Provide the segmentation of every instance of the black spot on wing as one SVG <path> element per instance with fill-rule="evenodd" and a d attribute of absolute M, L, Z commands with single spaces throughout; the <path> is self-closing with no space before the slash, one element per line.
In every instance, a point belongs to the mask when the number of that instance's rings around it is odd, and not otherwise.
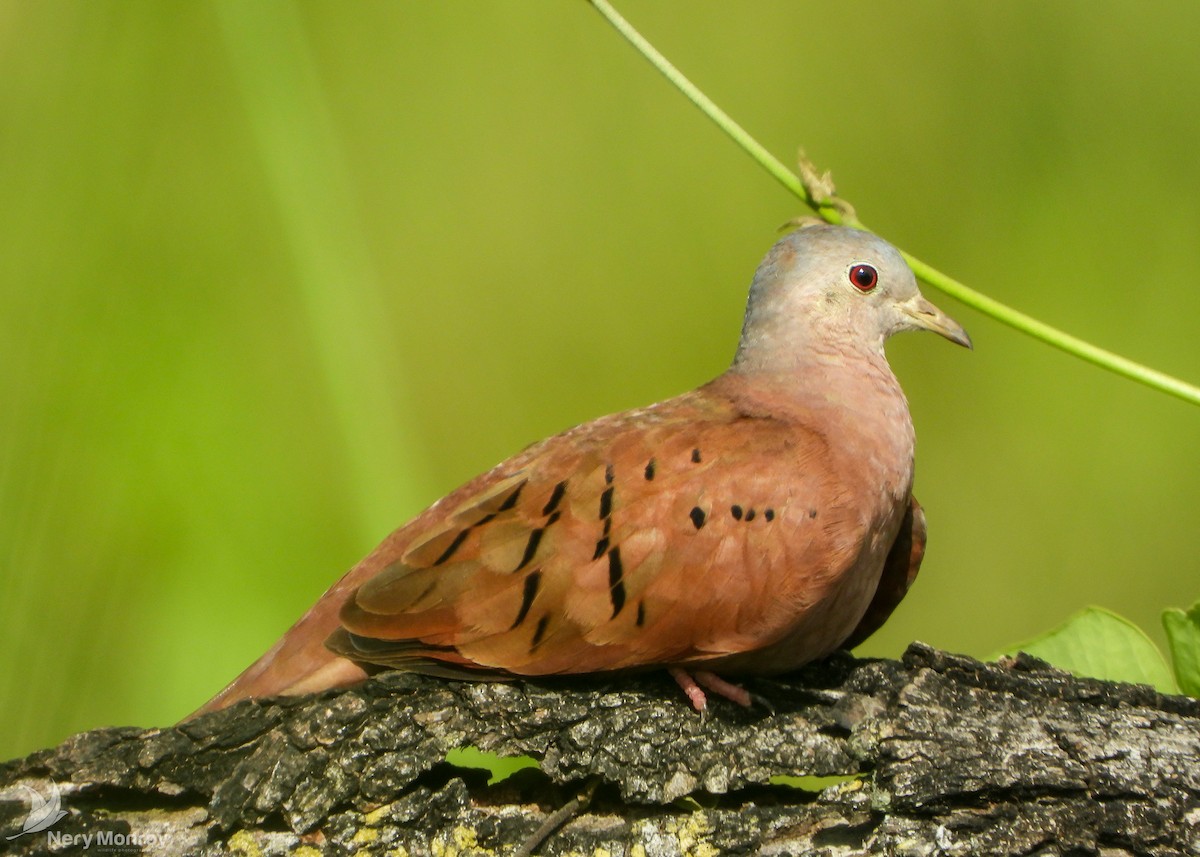
<path fill-rule="evenodd" d="M 505 500 L 498 509 L 497 511 L 507 511 L 514 508 L 525 485 L 523 481 Z"/>
<path fill-rule="evenodd" d="M 531 651 L 535 650 L 543 640 L 550 618 L 549 614 L 544 614 L 539 619 L 534 632 L 531 642 Z"/>
<path fill-rule="evenodd" d="M 470 526 L 460 531 L 439 557 L 433 562 L 433 566 L 438 566 L 447 562 L 459 549 L 467 538 L 471 529 L 483 526 L 495 519 L 499 512 L 512 509 L 516 504 L 525 483 L 521 484 L 505 500 L 496 512 L 487 514 Z M 550 503 L 543 510 L 543 514 L 550 514 L 560 501 L 565 490 L 565 482 L 560 482 L 556 487 Z M 560 513 L 554 511 L 546 525 L 547 527 L 558 518 Z"/>
<path fill-rule="evenodd" d="M 599 516 L 602 519 L 606 519 L 611 515 L 612 509 L 612 503 L 614 490 L 614 486 L 608 486 L 601 495 L 600 501 Z"/>
<path fill-rule="evenodd" d="M 613 498 L 615 489 L 613 483 L 613 466 L 608 464 L 605 471 L 605 478 L 607 486 L 601 495 L 599 505 L 599 516 L 603 525 L 602 537 L 597 541 L 592 560 L 598 559 L 609 549 L 612 524 Z"/>
<path fill-rule="evenodd" d="M 626 596 L 623 580 L 623 568 L 619 553 L 619 547 L 614 547 L 608 552 L 609 566 L 610 596 L 613 607 L 612 619 L 618 615 L 625 604 Z"/>
<path fill-rule="evenodd" d="M 694 463 L 700 463 L 702 459 L 701 452 L 699 448 L 693 448 L 691 455 L 691 461 Z"/>
<path fill-rule="evenodd" d="M 531 562 L 535 555 L 541 540 L 544 532 L 544 528 L 537 528 L 532 530 L 529 536 L 523 556 L 519 563 L 513 571 L 516 572 L 527 566 Z"/>
<path fill-rule="evenodd" d="M 608 549 L 610 541 L 607 535 L 597 542 L 592 559 L 595 560 L 600 558 Z"/>
<path fill-rule="evenodd" d="M 700 529 L 704 526 L 706 519 L 706 514 L 699 506 L 693 507 L 689 514 L 689 516 L 696 530 Z"/>
<path fill-rule="evenodd" d="M 644 478 L 648 481 L 653 480 L 655 476 L 656 462 L 654 458 L 651 458 L 644 468 Z"/>
<path fill-rule="evenodd" d="M 509 630 L 517 628 L 526 618 L 539 589 L 541 576 L 541 570 L 536 570 L 529 573 L 524 580 L 522 603 L 517 616 Z"/>
<path fill-rule="evenodd" d="M 549 515 L 555 511 L 563 498 L 565 494 L 567 484 L 565 480 L 557 483 L 549 499 L 542 510 L 542 515 Z"/>
<path fill-rule="evenodd" d="M 743 517 L 743 510 L 741 506 L 736 504 L 731 506 L 731 515 L 737 520 L 741 520 Z"/>
<path fill-rule="evenodd" d="M 531 531 L 526 546 L 523 556 L 516 568 L 514 569 L 514 573 L 524 568 L 532 561 L 535 556 L 546 529 L 547 529 L 561 518 L 561 512 L 556 511 L 550 515 L 543 527 L 537 528 Z"/>
<path fill-rule="evenodd" d="M 471 528 L 467 528 L 460 531 L 455 537 L 450 544 L 434 562 L 433 565 L 436 566 L 446 563 L 462 545 L 468 536 Z"/>

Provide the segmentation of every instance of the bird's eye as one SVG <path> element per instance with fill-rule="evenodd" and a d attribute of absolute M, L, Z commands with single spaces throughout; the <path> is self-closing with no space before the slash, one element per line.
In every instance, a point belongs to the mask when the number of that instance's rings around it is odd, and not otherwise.
<path fill-rule="evenodd" d="M 857 264 L 852 267 L 849 272 L 849 278 L 854 287 L 864 293 L 869 292 L 875 288 L 878 279 L 878 275 L 876 269 L 870 265 L 862 264 Z"/>

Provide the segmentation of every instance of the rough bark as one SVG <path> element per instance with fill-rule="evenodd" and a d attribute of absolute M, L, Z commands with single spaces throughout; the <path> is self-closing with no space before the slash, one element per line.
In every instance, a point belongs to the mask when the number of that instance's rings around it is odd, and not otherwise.
<path fill-rule="evenodd" d="M 851 855 L 1200 854 L 1200 700 L 1159 694 L 1150 688 L 1075 678 L 1024 656 L 1004 665 L 986 664 L 913 644 L 900 662 L 857 660 L 842 654 L 785 679 L 746 682 L 775 708 L 746 710 L 718 700 L 704 719 L 691 710 L 665 674 L 596 681 L 466 684 L 390 672 L 352 689 L 296 699 L 247 702 L 172 729 L 98 729 L 0 767 L 0 832 L 19 831 L 28 809 L 20 783 L 45 792 L 54 780 L 70 813 L 49 830 L 0 841 L 0 849 L 20 854 L 48 853 L 67 836 L 110 831 L 110 842 L 141 843 L 149 854 L 307 853 L 430 855 L 509 853 L 587 783 L 597 784 L 593 803 L 544 842 L 542 854 L 659 855 L 737 853 Z M 446 764 L 446 751 L 466 745 L 503 755 L 533 755 L 540 764 L 491 787 L 482 773 Z M 817 793 L 782 784 L 777 777 L 843 777 Z"/>

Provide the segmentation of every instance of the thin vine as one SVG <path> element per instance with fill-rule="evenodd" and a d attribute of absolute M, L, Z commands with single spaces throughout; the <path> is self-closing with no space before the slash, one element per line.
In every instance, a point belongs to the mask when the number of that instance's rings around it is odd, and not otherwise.
<path fill-rule="evenodd" d="M 838 196 L 828 173 L 821 173 L 801 154 L 799 176 L 790 170 L 689 80 L 605 0 L 587 0 L 619 33 L 684 95 L 771 175 L 826 222 L 866 229 L 849 204 Z M 1126 358 L 1067 333 L 978 292 L 901 249 L 902 254 L 919 280 L 998 321 L 1072 355 L 1134 381 L 1200 406 L 1200 387 Z"/>

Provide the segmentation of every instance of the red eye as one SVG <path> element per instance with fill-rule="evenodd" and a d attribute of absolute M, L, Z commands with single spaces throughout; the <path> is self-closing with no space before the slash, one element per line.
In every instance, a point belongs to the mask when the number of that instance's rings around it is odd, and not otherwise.
<path fill-rule="evenodd" d="M 869 292 L 876 286 L 878 278 L 876 269 L 871 266 L 864 264 L 858 264 L 851 268 L 849 274 L 849 278 L 852 284 L 859 290 L 864 293 Z"/>

